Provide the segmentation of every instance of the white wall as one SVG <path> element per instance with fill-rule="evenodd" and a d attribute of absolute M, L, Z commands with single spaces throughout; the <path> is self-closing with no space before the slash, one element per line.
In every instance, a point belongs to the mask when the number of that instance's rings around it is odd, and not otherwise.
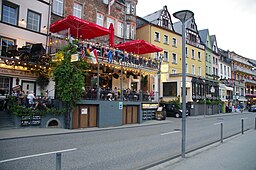
<path fill-rule="evenodd" d="M 13 26 L 2 23 L 0 23 L 0 35 L 9 38 L 15 39 L 18 46 L 21 47 L 21 46 L 26 44 L 26 42 L 35 43 L 43 43 L 45 47 L 46 41 L 46 36 L 41 34 L 26 30 L 27 15 L 28 9 L 36 12 L 40 14 L 41 14 L 41 16 L 40 33 L 46 34 L 47 33 L 48 13 L 49 9 L 49 5 L 36 0 L 8 0 L 11 2 L 18 5 L 19 7 L 18 22 L 18 26 Z M 44 0 L 44 1 L 49 3 L 49 0 Z M 21 20 L 24 19 L 24 21 Z M 43 27 L 46 26 L 46 28 Z M 18 28 L 21 27 L 23 28 Z"/>

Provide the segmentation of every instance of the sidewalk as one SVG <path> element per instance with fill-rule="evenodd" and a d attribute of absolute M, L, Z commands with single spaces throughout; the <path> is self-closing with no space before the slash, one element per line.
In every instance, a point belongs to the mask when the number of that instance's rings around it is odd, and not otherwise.
<path fill-rule="evenodd" d="M 243 134 L 238 135 L 234 137 L 224 140 L 224 143 L 214 144 L 210 146 L 193 152 L 186 155 L 186 158 L 184 159 L 180 157 L 175 159 L 156 166 L 149 169 L 152 170 L 194 170 L 206 170 L 204 169 L 211 170 L 256 170 L 256 130 L 250 130 Z"/>

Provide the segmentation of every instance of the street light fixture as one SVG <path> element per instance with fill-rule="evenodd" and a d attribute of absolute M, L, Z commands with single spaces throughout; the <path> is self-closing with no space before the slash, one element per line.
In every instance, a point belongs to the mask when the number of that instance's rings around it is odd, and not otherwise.
<path fill-rule="evenodd" d="M 182 147 L 181 145 L 182 158 L 185 158 L 185 145 L 186 127 L 186 64 L 185 47 L 185 22 L 192 18 L 193 18 L 194 14 L 192 11 L 188 10 L 182 10 L 174 13 L 173 16 L 178 19 L 182 22 Z"/>

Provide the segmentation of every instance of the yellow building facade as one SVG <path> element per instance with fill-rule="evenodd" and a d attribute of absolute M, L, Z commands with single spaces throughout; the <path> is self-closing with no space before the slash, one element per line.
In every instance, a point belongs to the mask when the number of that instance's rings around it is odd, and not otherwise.
<path fill-rule="evenodd" d="M 163 51 L 159 54 L 149 54 L 149 57 L 158 59 L 159 61 L 161 58 L 161 70 L 160 75 L 154 75 L 155 82 L 149 81 L 156 86 L 155 92 L 160 92 L 159 96 L 162 100 L 167 101 L 177 99 L 177 98 L 182 101 L 181 97 L 182 77 L 182 36 L 179 31 L 181 26 L 178 22 L 176 25 L 172 23 L 169 13 L 165 5 L 163 9 L 153 13 L 143 18 L 139 18 L 137 21 L 138 28 L 136 33 L 137 35 L 137 39 L 143 39 L 163 49 Z M 186 79 L 187 94 L 186 101 L 188 102 L 192 102 L 196 95 L 193 94 L 192 85 L 193 79 L 198 79 L 205 80 L 205 50 L 204 46 L 200 44 L 200 38 L 196 26 L 194 18 L 187 24 L 186 37 L 186 70 L 187 74 Z M 194 25 L 194 28 L 190 28 L 191 25 Z M 199 94 L 203 95 L 201 91 Z"/>

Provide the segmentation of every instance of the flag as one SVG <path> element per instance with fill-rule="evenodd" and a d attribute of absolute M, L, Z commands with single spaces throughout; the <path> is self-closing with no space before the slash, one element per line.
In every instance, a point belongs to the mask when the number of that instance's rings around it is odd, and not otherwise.
<path fill-rule="evenodd" d="M 90 51 L 87 47 L 86 51 L 86 55 L 89 56 L 90 56 Z"/>
<path fill-rule="evenodd" d="M 84 44 L 82 44 L 81 58 L 81 59 L 86 60 L 85 49 Z"/>
<path fill-rule="evenodd" d="M 97 62 L 98 64 L 98 56 L 96 48 L 95 50 L 94 48 L 93 52 Z"/>
<path fill-rule="evenodd" d="M 90 52 L 90 55 L 92 58 L 93 63 L 96 64 L 97 62 L 96 57 L 94 51 L 96 51 L 95 48 L 94 50 Z"/>
<path fill-rule="evenodd" d="M 112 63 L 112 57 L 113 53 L 112 50 L 109 50 L 108 54 L 107 52 L 108 62 L 111 63 Z"/>

